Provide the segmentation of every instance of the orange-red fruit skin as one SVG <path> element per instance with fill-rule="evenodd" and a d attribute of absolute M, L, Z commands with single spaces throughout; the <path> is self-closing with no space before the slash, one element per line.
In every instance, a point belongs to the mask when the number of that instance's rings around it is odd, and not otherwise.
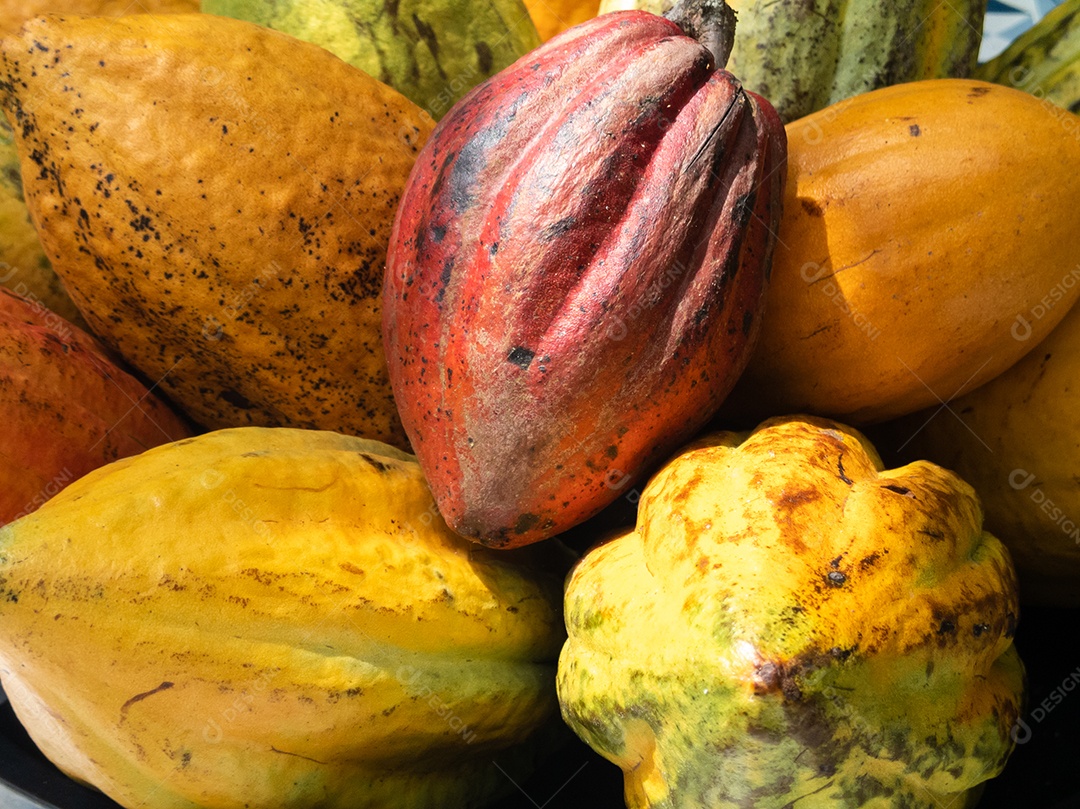
<path fill-rule="evenodd" d="M 44 308 L 5 289 L 0 290 L 0 446 L 0 525 L 37 509 L 67 485 L 92 470 L 123 457 L 138 454 L 151 447 L 191 435 L 187 425 L 139 381 L 114 363 L 94 338 Z"/>
<path fill-rule="evenodd" d="M 510 548 L 552 536 L 587 518 L 617 497 L 623 485 L 657 462 L 708 420 L 741 372 L 757 331 L 786 174 L 786 135 L 772 108 L 714 65 L 708 51 L 665 19 L 643 12 L 623 12 L 588 21 L 554 38 L 472 91 L 443 118 L 415 165 L 398 211 L 388 255 L 383 327 L 391 380 L 407 433 L 445 518 L 455 530 L 487 545 Z"/>

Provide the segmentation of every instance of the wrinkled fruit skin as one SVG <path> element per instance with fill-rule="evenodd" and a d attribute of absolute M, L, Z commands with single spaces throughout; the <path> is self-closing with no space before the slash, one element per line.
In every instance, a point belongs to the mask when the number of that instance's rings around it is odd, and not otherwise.
<path fill-rule="evenodd" d="M 28 22 L 20 35 L 3 39 L 0 98 L 16 134 L 27 204 L 50 262 L 95 334 L 180 406 L 196 422 L 209 429 L 250 425 L 328 429 L 406 446 L 388 378 L 381 339 L 381 294 L 386 251 L 396 206 L 420 146 L 435 125 L 429 116 L 403 96 L 315 45 L 242 21 L 202 14 L 135 15 L 116 18 L 51 15 Z"/>
<path fill-rule="evenodd" d="M 19 159 L 10 126 L 0 117 L 0 285 L 62 317 L 67 322 L 83 326 L 81 316 L 66 292 L 61 281 L 53 271 L 41 245 L 24 200 Z"/>
<path fill-rule="evenodd" d="M 135 2 L 128 0 L 5 0 L 0 6 L 0 37 L 18 33 L 24 22 L 42 15 L 59 12 L 92 16 L 115 16 L 144 13 L 155 15 L 199 12 L 199 0 L 139 0 Z"/>
<path fill-rule="evenodd" d="M 643 12 L 625 12 L 591 20 L 560 35 L 473 91 L 442 120 L 418 159 L 399 208 L 388 257 L 384 305 L 384 344 L 403 423 L 448 523 L 458 532 L 492 546 L 510 547 L 546 538 L 590 516 L 619 495 L 620 488 L 704 423 L 730 389 L 756 336 L 784 183 L 786 146 L 783 129 L 768 103 L 744 91 L 730 74 L 714 68 L 709 52 L 665 19 Z"/>
<path fill-rule="evenodd" d="M 327 432 L 248 427 L 215 432 L 155 449 L 94 471 L 29 516 L 0 529 L 0 677 L 18 717 L 42 751 L 67 774 L 96 786 L 126 807 L 165 809 L 279 807 L 462 809 L 481 805 L 514 787 L 503 771 L 521 779 L 560 722 L 554 688 L 555 660 L 565 636 L 561 616 L 562 566 L 530 550 L 498 555 L 454 535 L 440 519 L 415 459 L 384 444 Z"/>
<path fill-rule="evenodd" d="M 738 18 L 737 34 L 726 66 L 749 88 L 769 99 L 785 124 L 850 97 L 882 87 L 929 78 L 970 76 L 976 65 L 987 4 L 984 0 L 885 0 L 855 0 L 843 3 L 831 0 L 729 0 Z M 664 14 L 673 6 L 672 0 L 602 0 L 600 12 L 636 8 Z"/>
<path fill-rule="evenodd" d="M 148 448 L 190 436 L 189 428 L 168 406 L 108 356 L 95 339 L 36 302 L 0 288 L 0 421 L 4 426 L 0 436 L 0 525 L 30 512 L 81 476 L 119 458 L 139 454 Z"/>
<path fill-rule="evenodd" d="M 923 461 L 885 472 L 873 448 L 851 429 L 824 420 L 791 418 L 767 421 L 751 434 L 716 433 L 686 448 L 651 480 L 640 499 L 637 528 L 595 548 L 578 563 L 568 581 L 564 606 L 569 637 L 559 661 L 558 688 L 564 718 L 587 743 L 624 770 L 627 806 L 690 809 L 834 809 L 841 806 L 904 809 L 962 806 L 964 793 L 1000 772 L 1009 753 L 1023 688 L 1023 668 L 1011 642 L 1018 614 L 1014 569 L 1001 543 L 981 529 L 982 514 L 973 490 L 953 474 Z"/>

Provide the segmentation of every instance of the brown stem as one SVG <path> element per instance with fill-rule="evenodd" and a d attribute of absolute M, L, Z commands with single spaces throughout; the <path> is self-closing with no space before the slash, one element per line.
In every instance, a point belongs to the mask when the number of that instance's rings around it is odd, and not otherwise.
<path fill-rule="evenodd" d="M 716 68 L 723 68 L 726 64 L 733 46 L 736 22 L 736 12 L 723 0 L 675 0 L 670 9 L 665 12 L 663 16 L 678 25 L 688 35 L 696 39 L 712 53 Z"/>

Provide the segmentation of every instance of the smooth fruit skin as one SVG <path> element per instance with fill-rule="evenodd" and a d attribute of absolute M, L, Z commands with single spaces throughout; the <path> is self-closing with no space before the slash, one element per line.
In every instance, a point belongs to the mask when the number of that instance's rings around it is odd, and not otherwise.
<path fill-rule="evenodd" d="M 190 436 L 190 428 L 141 382 L 129 374 L 90 336 L 38 303 L 0 288 L 0 418 L 4 426 L 0 436 L 0 525 L 34 510 L 66 486 L 92 470 L 123 457 L 139 454 L 148 448 Z"/>
<path fill-rule="evenodd" d="M 1080 416 L 1076 408 L 1076 382 L 1080 373 L 1080 310 L 1074 308 L 1043 341 L 1009 370 L 974 391 L 951 402 L 948 410 L 937 407 L 888 426 L 890 440 L 903 457 L 924 457 L 958 472 L 976 488 L 985 506 L 987 526 L 1008 546 L 1019 573 L 1021 599 L 1026 603 L 1080 607 L 1080 492 L 1077 485 L 1077 471 L 1080 466 Z M 1080 282 L 1080 268 L 1076 269 L 1071 282 Z"/>
<path fill-rule="evenodd" d="M 31 21 L 20 36 L 4 39 L 0 91 L 20 152 L 27 203 L 49 259 L 94 333 L 206 428 L 252 425 L 331 429 L 405 445 L 391 391 L 380 336 L 382 274 L 394 211 L 419 147 L 434 125 L 429 116 L 396 92 L 312 44 L 245 22 L 200 13 L 111 18 L 51 16 Z"/>
<path fill-rule="evenodd" d="M 738 17 L 737 32 L 726 68 L 739 77 L 745 87 L 769 99 L 785 124 L 850 97 L 893 84 L 941 77 L 967 77 L 975 70 L 987 0 L 856 0 L 852 3 L 833 0 L 729 0 Z M 663 14 L 673 5 L 671 0 L 602 0 L 600 12 L 637 8 Z"/>
<path fill-rule="evenodd" d="M 538 32 L 541 41 L 545 42 L 565 30 L 595 17 L 600 13 L 600 0 L 525 0 L 525 4 Z"/>
<path fill-rule="evenodd" d="M 564 636 L 560 611 L 561 573 L 519 555 L 495 555 L 456 536 L 442 523 L 415 459 L 384 444 L 332 433 L 281 428 L 236 428 L 173 443 L 90 473 L 36 512 L 0 530 L 0 676 L 16 713 L 42 751 L 67 774 L 94 785 L 126 807 L 229 809 L 288 806 L 363 809 L 479 806 L 514 786 L 498 767 L 517 778 L 542 746 L 544 724 L 558 725 L 553 665 Z"/>
<path fill-rule="evenodd" d="M 1011 640 L 1018 615 L 1014 572 L 1003 545 L 982 529 L 979 503 L 971 487 L 947 471 L 923 461 L 887 472 L 862 435 L 833 421 L 794 417 L 767 421 L 750 434 L 717 433 L 685 448 L 650 481 L 640 500 L 637 527 L 593 548 L 575 567 L 566 586 L 565 613 L 569 637 L 559 660 L 558 690 L 564 718 L 585 742 L 624 770 L 627 806 L 672 809 L 756 809 L 861 807 L 903 809 L 961 806 L 964 793 L 1000 771 L 1013 745 L 1010 731 L 1019 714 L 1024 672 Z"/>
<path fill-rule="evenodd" d="M 1010 367 L 1053 328 L 1080 294 L 1080 286 L 1069 282 L 1078 260 L 1074 240 L 1080 203 L 1080 173 L 1060 171 L 1062 166 L 1080 165 L 1080 137 L 1062 125 L 1060 110 L 1020 91 L 974 80 L 944 79 L 899 85 L 861 95 L 788 125 L 789 175 L 761 338 L 744 375 L 724 407 L 753 423 L 768 416 L 804 411 L 864 425 L 893 418 L 968 392 Z M 1016 339 L 1014 323 L 1046 299 L 1046 316 L 1032 321 L 1030 339 Z"/>
<path fill-rule="evenodd" d="M 991 60 L 978 66 L 974 74 L 976 78 L 1018 88 L 1075 113 L 1080 113 L 1080 0 L 1067 0 L 1049 11 L 1035 24 L 1019 36 L 1003 51 Z M 1063 116 L 1062 121 L 1080 138 L 1080 119 Z"/>
<path fill-rule="evenodd" d="M 622 483 L 641 474 L 708 419 L 733 384 L 756 336 L 785 173 L 783 130 L 768 104 L 742 90 L 731 74 L 715 70 L 709 52 L 665 19 L 643 12 L 623 12 L 588 21 L 556 37 L 472 92 L 440 123 L 418 160 L 399 208 L 388 257 L 384 304 L 384 343 L 402 420 L 444 515 L 454 530 L 491 546 L 512 547 L 552 536 L 594 514 L 618 496 Z"/>
<path fill-rule="evenodd" d="M 540 44 L 539 34 L 521 0 L 313 0 L 202 0 L 202 11 L 256 22 L 321 46 L 402 93 L 437 120 L 472 87 L 511 64 L 515 60 Z"/>

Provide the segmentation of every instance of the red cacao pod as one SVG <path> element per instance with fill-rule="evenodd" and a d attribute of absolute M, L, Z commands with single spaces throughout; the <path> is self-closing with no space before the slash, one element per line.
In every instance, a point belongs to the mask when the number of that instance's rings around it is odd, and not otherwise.
<path fill-rule="evenodd" d="M 771 107 L 714 64 L 711 52 L 667 20 L 644 11 L 611 13 L 568 30 L 477 87 L 442 119 L 415 164 L 398 211 L 388 256 L 383 327 L 391 380 L 405 427 L 446 521 L 459 533 L 491 546 L 514 547 L 551 536 L 591 516 L 619 495 L 619 484 L 636 478 L 701 427 L 719 406 L 745 364 L 757 327 L 779 215 L 786 168 L 785 130 Z"/>
<path fill-rule="evenodd" d="M 144 385 L 113 362 L 94 338 L 40 305 L 0 287 L 0 417 L 4 426 L 0 433 L 0 525 L 32 511 L 69 484 L 90 471 L 118 459 L 143 452 L 150 447 L 191 436 L 190 428 Z"/>

